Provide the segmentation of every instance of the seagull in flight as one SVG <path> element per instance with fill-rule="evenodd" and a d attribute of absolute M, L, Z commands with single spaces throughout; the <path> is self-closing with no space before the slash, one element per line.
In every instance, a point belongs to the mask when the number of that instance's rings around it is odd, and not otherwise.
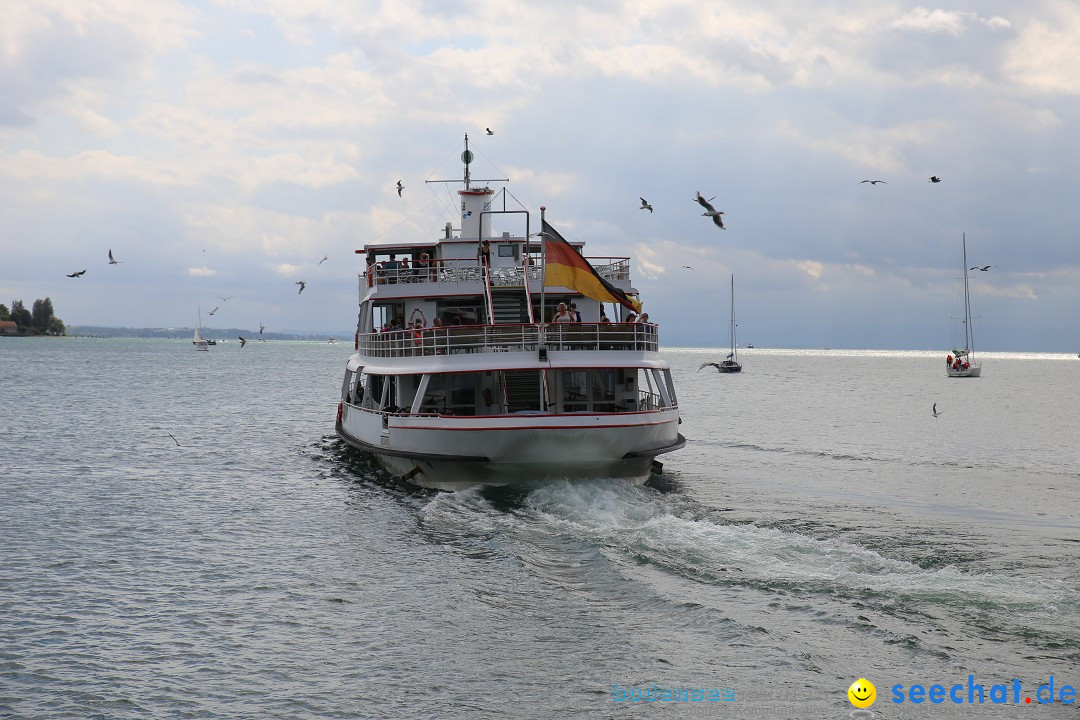
<path fill-rule="evenodd" d="M 945 410 L 939 413 L 936 408 L 936 402 L 933 406 L 932 411 L 933 417 L 937 417 L 942 414 L 944 414 Z"/>
<path fill-rule="evenodd" d="M 241 349 L 246 345 L 247 341 L 246 339 L 241 336 L 237 336 L 241 344 Z"/>
<path fill-rule="evenodd" d="M 113 256 L 111 249 L 109 249 L 108 254 L 108 263 L 112 265 L 119 264 L 120 264 L 120 261 L 116 261 Z"/>
<path fill-rule="evenodd" d="M 860 183 L 858 184 L 869 183 L 875 185 L 879 183 L 886 184 L 887 184 L 886 181 L 880 180 L 871 180 L 867 179 L 867 180 L 860 181 Z"/>
<path fill-rule="evenodd" d="M 218 310 L 220 306 L 216 306 L 213 310 L 208 313 L 209 316 L 213 316 Z"/>
<path fill-rule="evenodd" d="M 297 281 L 293 284 L 296 284 L 300 286 L 300 288 L 298 292 L 298 294 L 302 293 L 306 286 L 306 282 L 304 281 Z"/>
<path fill-rule="evenodd" d="M 80 277 L 86 272 L 85 268 L 84 270 L 79 271 L 69 274 L 67 274 L 67 277 L 71 278 L 75 278 Z"/>
<path fill-rule="evenodd" d="M 215 296 L 223 302 L 225 302 L 230 299 L 232 299 L 236 296 L 221 297 L 223 296 Z"/>
<path fill-rule="evenodd" d="M 324 257 L 317 263 L 317 267 L 327 260 L 328 259 L 328 255 L 324 255 Z"/>
<path fill-rule="evenodd" d="M 706 210 L 702 215 L 711 217 L 714 223 L 721 229 L 725 229 L 723 222 L 720 215 L 724 214 L 723 211 L 717 211 L 710 202 L 713 198 L 706 200 L 697 190 L 695 200 Z"/>
<path fill-rule="evenodd" d="M 704 362 L 699 366 L 698 371 L 699 371 L 705 367 L 710 366 L 715 367 L 719 372 L 721 368 L 719 362 Z"/>
<path fill-rule="evenodd" d="M 968 269 L 971 270 L 977 270 L 985 272 L 989 270 L 992 266 L 993 265 L 988 265 L 984 266 L 974 266 Z"/>
<path fill-rule="evenodd" d="M 641 205 L 639 209 L 647 209 L 651 213 L 653 212 L 653 208 L 651 204 L 647 202 L 644 198 L 640 198 L 641 202 Z"/>
<path fill-rule="evenodd" d="M 683 268 L 688 269 L 694 269 L 690 266 L 688 266 L 684 265 Z"/>
<path fill-rule="evenodd" d="M 930 182 L 935 183 L 940 183 L 941 181 L 940 177 L 939 177 L 935 175 L 930 177 Z"/>
<path fill-rule="evenodd" d="M 260 322 L 260 326 L 259 333 L 261 336 L 263 333 L 265 328 L 264 324 Z"/>
<path fill-rule="evenodd" d="M 489 136 L 491 136 L 495 134 L 495 132 L 489 128 L 486 128 L 486 134 Z"/>
<path fill-rule="evenodd" d="M 178 440 L 170 433 L 167 433 L 174 441 L 179 448 L 180 444 Z"/>
<path fill-rule="evenodd" d="M 400 180 L 399 180 L 396 185 L 397 193 L 400 197 L 402 196 L 402 192 L 404 188 L 404 186 Z"/>

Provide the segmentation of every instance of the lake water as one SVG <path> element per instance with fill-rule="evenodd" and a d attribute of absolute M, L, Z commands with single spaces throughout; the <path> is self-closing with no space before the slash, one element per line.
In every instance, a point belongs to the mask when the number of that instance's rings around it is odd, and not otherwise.
<path fill-rule="evenodd" d="M 861 676 L 877 685 L 876 717 L 1077 718 L 1078 706 L 1061 704 L 1062 686 L 1080 687 L 1080 359 L 1064 356 L 985 353 L 983 378 L 948 379 L 942 353 L 745 350 L 741 376 L 696 369 L 722 350 L 670 349 L 688 446 L 664 457 L 664 480 L 645 487 L 569 481 L 520 490 L 486 488 L 451 494 L 399 487 L 369 459 L 338 442 L 332 426 L 349 344 L 229 343 L 196 354 L 189 341 L 89 339 L 0 340 L 0 718 L 482 718 L 707 717 L 844 718 L 853 711 L 846 688 Z M 914 685 L 942 685 L 947 695 L 915 705 L 905 694 Z M 1030 709 L 1024 701 L 1053 676 L 1056 703 Z M 649 700 L 651 693 L 682 689 L 686 700 Z M 984 704 L 968 704 L 969 683 L 984 687 Z"/>

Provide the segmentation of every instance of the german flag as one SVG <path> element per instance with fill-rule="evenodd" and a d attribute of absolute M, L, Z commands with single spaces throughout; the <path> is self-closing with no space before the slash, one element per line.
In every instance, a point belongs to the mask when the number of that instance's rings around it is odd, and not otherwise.
<path fill-rule="evenodd" d="M 585 296 L 603 303 L 617 303 L 637 313 L 641 312 L 642 302 L 630 297 L 623 291 L 615 287 L 599 275 L 582 255 L 566 241 L 547 221 L 542 220 L 542 232 L 544 237 L 546 262 L 545 271 L 545 285 L 565 287 L 576 291 Z"/>

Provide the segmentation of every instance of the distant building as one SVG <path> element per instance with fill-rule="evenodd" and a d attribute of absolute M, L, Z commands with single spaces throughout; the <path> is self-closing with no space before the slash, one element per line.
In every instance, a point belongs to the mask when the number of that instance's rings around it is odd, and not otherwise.
<path fill-rule="evenodd" d="M 0 320 L 0 335 L 16 335 L 20 334 L 17 324 L 11 320 Z"/>

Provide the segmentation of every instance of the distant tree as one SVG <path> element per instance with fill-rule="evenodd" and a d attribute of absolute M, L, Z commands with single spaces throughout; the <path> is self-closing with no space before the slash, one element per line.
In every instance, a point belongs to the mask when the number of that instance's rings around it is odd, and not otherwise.
<path fill-rule="evenodd" d="M 30 311 L 25 308 L 21 300 L 13 300 L 10 312 L 10 319 L 14 321 L 20 330 L 27 330 L 32 327 L 32 315 Z"/>
<path fill-rule="evenodd" d="M 0 320 L 11 320 L 10 312 L 5 304 L 0 304 Z"/>
<path fill-rule="evenodd" d="M 47 332 L 52 335 L 66 335 L 66 327 L 62 320 L 54 316 L 50 319 L 50 323 Z"/>
<path fill-rule="evenodd" d="M 32 307 L 32 322 L 35 329 L 41 333 L 46 333 L 50 326 L 51 321 L 53 317 L 53 308 L 50 297 L 43 299 L 35 300 Z"/>

